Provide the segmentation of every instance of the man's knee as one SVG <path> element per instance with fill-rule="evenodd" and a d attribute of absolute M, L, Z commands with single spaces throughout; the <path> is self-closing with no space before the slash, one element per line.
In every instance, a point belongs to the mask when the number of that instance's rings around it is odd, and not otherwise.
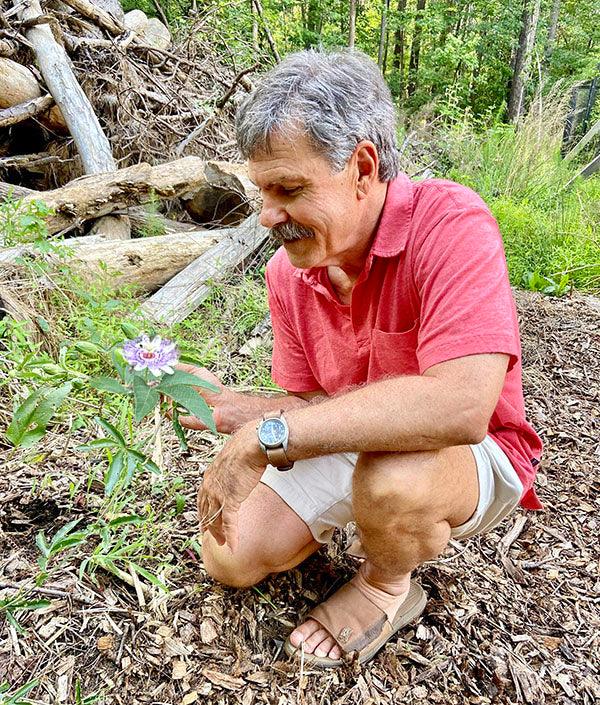
<path fill-rule="evenodd" d="M 355 513 L 368 522 L 370 516 L 375 521 L 380 520 L 382 514 L 389 514 L 399 519 L 412 514 L 422 514 L 430 504 L 432 499 L 432 490 L 429 470 L 436 460 L 436 451 L 426 452 L 396 453 L 360 453 L 353 477 L 353 500 Z"/>
<path fill-rule="evenodd" d="M 258 556 L 249 556 L 238 551 L 236 555 L 231 553 L 227 545 L 219 546 L 213 536 L 207 531 L 203 535 L 202 554 L 204 567 L 209 576 L 219 583 L 235 588 L 248 588 L 262 581 L 272 572 L 268 567 L 262 565 Z"/>

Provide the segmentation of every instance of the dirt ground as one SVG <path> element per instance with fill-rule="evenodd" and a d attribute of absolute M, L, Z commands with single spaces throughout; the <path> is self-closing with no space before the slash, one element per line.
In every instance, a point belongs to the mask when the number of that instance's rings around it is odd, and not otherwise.
<path fill-rule="evenodd" d="M 487 536 L 452 543 L 443 557 L 422 567 L 417 575 L 430 596 L 426 611 L 417 623 L 397 634 L 370 664 L 326 672 L 305 669 L 303 677 L 282 651 L 283 640 L 300 617 L 351 576 L 358 563 L 344 553 L 348 533 L 340 532 L 332 546 L 293 571 L 273 577 L 251 590 L 233 590 L 214 584 L 203 571 L 202 562 L 188 542 L 197 534 L 193 500 L 171 521 L 170 560 L 182 568 L 167 596 L 151 587 L 144 593 L 99 570 L 99 585 L 78 578 L 76 562 L 65 562 L 38 591 L 33 589 L 36 566 L 35 534 L 41 529 L 50 534 L 86 511 L 69 497 L 69 480 L 84 472 L 73 449 L 82 439 L 50 436 L 36 457 L 11 454 L 0 462 L 0 600 L 22 587 L 29 598 L 48 598 L 50 607 L 17 615 L 25 633 L 0 620 L 0 678 L 15 687 L 37 678 L 40 684 L 27 696 L 34 702 L 75 703 L 74 687 L 79 681 L 82 699 L 100 691 L 100 702 L 123 705 L 171 703 L 367 704 L 388 703 L 550 703 L 590 705 L 600 701 L 599 663 L 600 605 L 598 501 L 600 449 L 600 300 L 589 297 L 554 299 L 517 291 L 524 353 L 524 385 L 529 418 L 542 435 L 546 447 L 536 486 L 546 510 L 539 512 L 517 512 Z M 192 488 L 214 449 L 205 435 L 198 433 L 192 453 L 177 461 L 177 471 Z M 41 477 L 50 473 L 54 481 L 40 487 Z"/>

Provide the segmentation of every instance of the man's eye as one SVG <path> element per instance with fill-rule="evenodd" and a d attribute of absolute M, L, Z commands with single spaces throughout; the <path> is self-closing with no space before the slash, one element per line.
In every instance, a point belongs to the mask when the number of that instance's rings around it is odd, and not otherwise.
<path fill-rule="evenodd" d="M 290 196 L 295 195 L 301 191 L 302 190 L 300 186 L 296 187 L 290 188 L 283 188 L 282 190 L 284 194 Z"/>

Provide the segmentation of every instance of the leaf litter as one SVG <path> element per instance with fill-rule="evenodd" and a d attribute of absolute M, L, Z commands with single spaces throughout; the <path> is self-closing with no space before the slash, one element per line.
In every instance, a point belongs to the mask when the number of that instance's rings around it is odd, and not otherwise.
<path fill-rule="evenodd" d="M 83 698 L 99 692 L 98 702 L 128 705 L 157 703 L 286 704 L 470 703 L 593 704 L 600 699 L 599 667 L 600 595 L 598 536 L 600 430 L 600 300 L 591 297 L 549 298 L 517 290 L 524 358 L 524 388 L 529 418 L 541 434 L 546 445 L 537 485 L 544 512 L 517 512 L 486 536 L 452 542 L 442 557 L 419 568 L 418 576 L 430 596 L 424 616 L 392 639 L 369 665 L 350 664 L 337 671 L 321 671 L 290 662 L 281 649 L 291 627 L 316 603 L 351 576 L 359 563 L 345 552 L 352 530 L 338 531 L 333 543 L 297 568 L 264 581 L 255 589 L 235 590 L 214 583 L 203 569 L 194 500 L 198 478 L 220 445 L 209 432 L 196 432 L 187 455 L 180 454 L 174 434 L 164 434 L 164 465 L 186 480 L 186 508 L 155 527 L 164 550 L 163 562 L 173 569 L 166 594 L 136 571 L 117 575 L 98 569 L 95 583 L 77 571 L 83 554 L 77 545 L 56 565 L 47 582 L 36 588 L 37 562 L 36 535 L 41 528 L 48 536 L 78 517 L 85 524 L 96 520 L 92 509 L 102 501 L 102 488 L 93 484 L 87 496 L 70 498 L 70 483 L 87 479 L 89 459 L 74 451 L 78 444 L 89 441 L 79 430 L 67 439 L 53 431 L 34 449 L 7 452 L 0 462 L 0 603 L 16 593 L 28 600 L 46 600 L 39 608 L 14 612 L 20 631 L 6 619 L 0 620 L 0 678 L 14 689 L 35 681 L 27 696 L 32 702 L 73 703 L 76 687 Z M 158 518 L 165 502 L 150 495 L 156 485 L 147 485 L 128 512 L 155 501 Z"/>

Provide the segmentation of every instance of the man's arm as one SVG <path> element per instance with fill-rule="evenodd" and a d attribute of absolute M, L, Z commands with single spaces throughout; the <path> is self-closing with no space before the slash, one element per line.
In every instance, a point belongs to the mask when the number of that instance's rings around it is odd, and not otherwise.
<path fill-rule="evenodd" d="M 232 433 L 248 422 L 260 418 L 265 413 L 281 410 L 285 412 L 305 407 L 313 401 L 328 396 L 322 391 L 302 392 L 265 396 L 237 392 L 222 384 L 214 374 L 203 368 L 187 364 L 179 364 L 178 369 L 195 375 L 219 388 L 219 394 L 200 387 L 196 388 L 213 411 L 213 415 L 217 429 L 222 433 Z M 179 420 L 183 426 L 193 429 L 206 429 L 205 425 L 194 416 L 181 416 Z"/>
<path fill-rule="evenodd" d="M 292 460 L 339 452 L 384 451 L 419 451 L 481 442 L 487 433 L 488 424 L 502 390 L 510 356 L 502 354 L 483 354 L 463 357 L 433 366 L 421 376 L 397 377 L 376 382 L 308 407 L 291 409 L 286 415 L 290 433 L 287 455 Z"/>

